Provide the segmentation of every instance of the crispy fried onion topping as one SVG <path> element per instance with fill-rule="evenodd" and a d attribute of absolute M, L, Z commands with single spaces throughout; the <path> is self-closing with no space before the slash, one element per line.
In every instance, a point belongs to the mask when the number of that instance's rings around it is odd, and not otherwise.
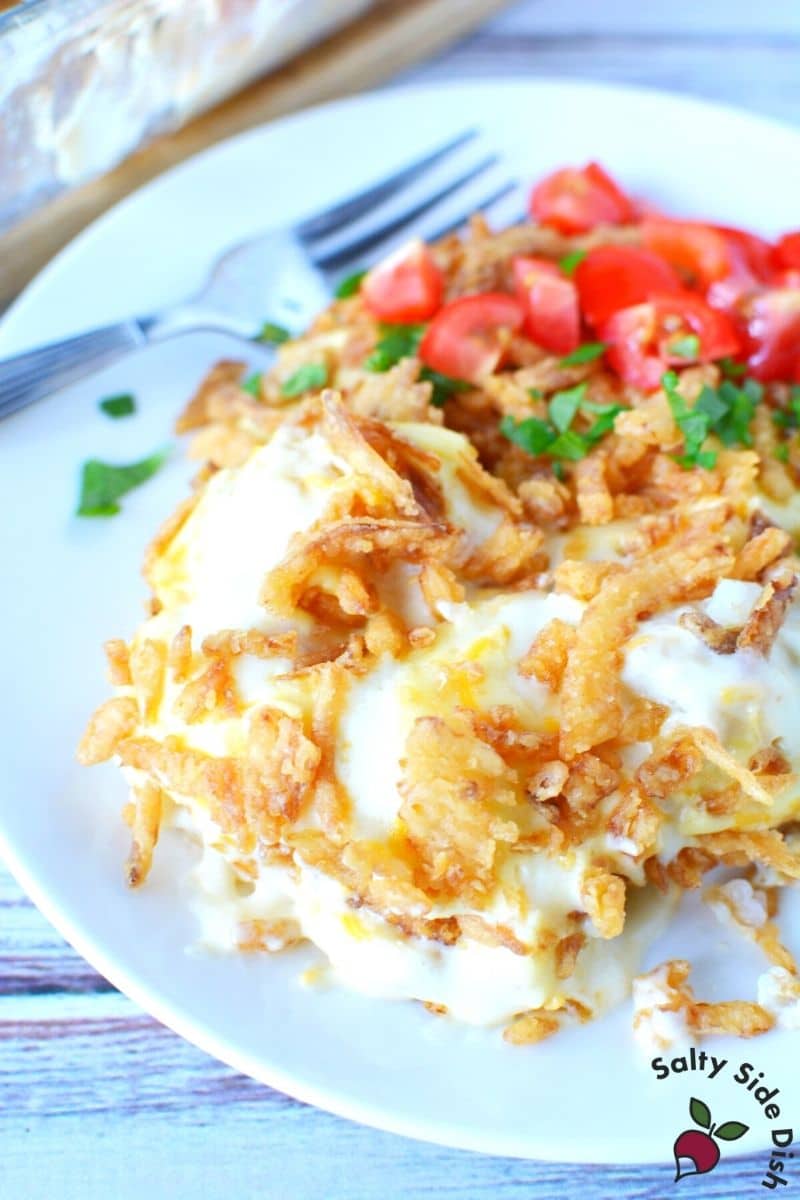
<path fill-rule="evenodd" d="M 697 1001 L 688 982 L 691 968 L 686 960 L 674 959 L 635 979 L 633 987 L 634 1003 L 634 1032 L 638 1040 L 665 1050 L 675 1040 L 687 1035 L 732 1034 L 743 1037 L 752 1037 L 769 1031 L 774 1025 L 774 1017 L 759 1004 L 741 1000 L 724 1001 L 713 1003 Z"/>
<path fill-rule="evenodd" d="M 568 656 L 561 687 L 561 756 L 567 760 L 619 734 L 624 716 L 620 676 L 623 645 L 634 635 L 638 620 L 680 601 L 708 594 L 732 563 L 726 540 L 718 528 L 690 525 L 687 531 L 622 572 L 607 576 L 595 598 L 587 604 L 576 632 L 575 643 Z"/>

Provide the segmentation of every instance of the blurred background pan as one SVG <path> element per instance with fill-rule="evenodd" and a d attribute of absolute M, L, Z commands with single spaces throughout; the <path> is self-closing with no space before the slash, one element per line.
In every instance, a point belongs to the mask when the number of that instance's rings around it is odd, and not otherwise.
<path fill-rule="evenodd" d="M 11 5 L 0 0 L 0 231 L 53 196 L 107 170 L 156 134 L 175 129 L 256 78 L 375 7 L 376 0 L 55 0 L 25 0 Z"/>

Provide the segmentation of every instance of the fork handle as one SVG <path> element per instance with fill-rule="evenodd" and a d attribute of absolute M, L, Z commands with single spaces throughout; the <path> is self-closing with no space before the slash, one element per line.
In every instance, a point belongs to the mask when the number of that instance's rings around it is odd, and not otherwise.
<path fill-rule="evenodd" d="M 129 320 L 93 330 L 84 334 L 48 344 L 33 350 L 0 360 L 0 419 L 114 361 L 119 356 L 148 342 L 146 321 Z"/>

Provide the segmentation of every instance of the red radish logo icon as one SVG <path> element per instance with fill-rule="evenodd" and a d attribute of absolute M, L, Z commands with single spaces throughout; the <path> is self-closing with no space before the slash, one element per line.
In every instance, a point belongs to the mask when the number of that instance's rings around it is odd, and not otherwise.
<path fill-rule="evenodd" d="M 691 1119 L 702 1129 L 687 1129 L 676 1138 L 673 1149 L 676 1166 L 676 1181 L 691 1175 L 708 1173 L 716 1167 L 720 1158 L 720 1151 L 716 1139 L 727 1141 L 737 1140 L 747 1132 L 749 1127 L 737 1121 L 728 1121 L 716 1127 L 712 1123 L 711 1111 L 704 1102 L 696 1098 L 692 1098 L 689 1106 Z"/>

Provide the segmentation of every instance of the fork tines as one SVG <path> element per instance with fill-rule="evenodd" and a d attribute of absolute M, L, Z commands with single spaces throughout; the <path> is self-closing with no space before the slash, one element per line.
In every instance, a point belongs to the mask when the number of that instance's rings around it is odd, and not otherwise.
<path fill-rule="evenodd" d="M 481 150 L 477 130 L 468 130 L 372 186 L 298 225 L 295 231 L 314 265 L 326 275 L 340 275 L 374 261 L 414 234 L 431 241 L 457 229 L 475 211 L 487 209 L 516 191 L 517 185 L 501 169 L 497 155 L 483 153 L 476 161 L 475 154 Z"/>

